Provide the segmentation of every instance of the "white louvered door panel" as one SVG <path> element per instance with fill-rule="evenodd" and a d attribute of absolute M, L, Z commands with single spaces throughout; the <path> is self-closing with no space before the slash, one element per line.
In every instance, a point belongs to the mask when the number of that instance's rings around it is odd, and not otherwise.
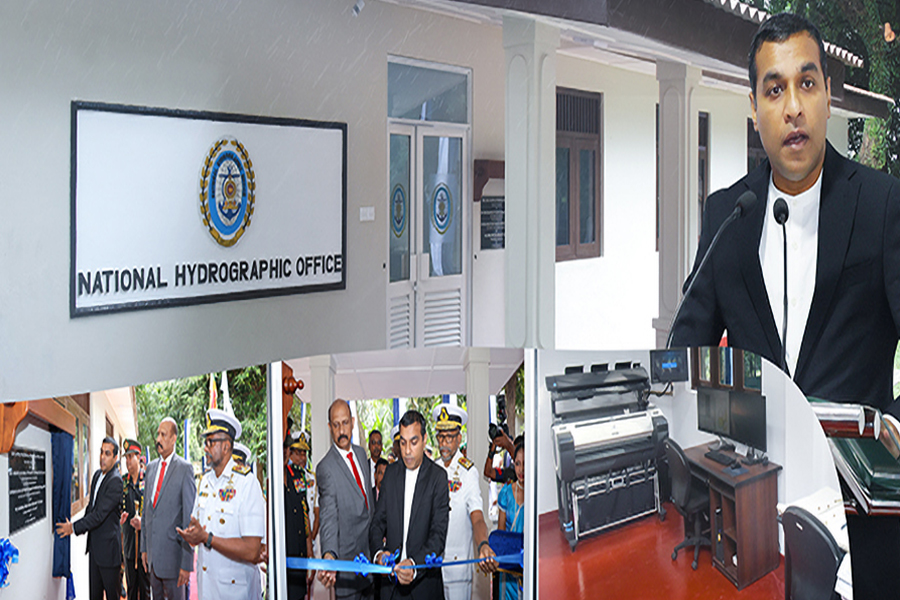
<path fill-rule="evenodd" d="M 461 290 L 458 288 L 424 294 L 422 310 L 422 336 L 423 346 L 456 346 L 463 345 L 463 332 L 462 297 Z"/>
<path fill-rule="evenodd" d="M 389 314 L 388 349 L 407 348 L 412 347 L 412 329 L 414 325 L 413 312 L 413 300 L 410 293 L 405 295 L 392 297 L 390 300 Z"/>

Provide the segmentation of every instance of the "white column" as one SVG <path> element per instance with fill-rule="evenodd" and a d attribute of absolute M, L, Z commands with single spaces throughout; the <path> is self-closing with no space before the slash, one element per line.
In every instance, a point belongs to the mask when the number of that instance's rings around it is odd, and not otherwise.
<path fill-rule="evenodd" d="M 698 133 L 697 116 L 692 106 L 692 95 L 700 80 L 702 70 L 683 64 L 657 60 L 657 80 L 659 84 L 659 170 L 660 199 L 659 204 L 659 316 L 653 320 L 658 348 L 665 345 L 674 313 L 681 295 L 681 287 L 690 269 L 697 243 L 698 231 Z"/>
<path fill-rule="evenodd" d="M 523 580 L 524 600 L 533 600 L 538 597 L 539 581 L 539 574 L 537 555 L 537 534 L 536 527 L 538 522 L 537 507 L 537 485 L 531 474 L 536 474 L 538 469 L 527 465 L 537 465 L 539 429 L 537 406 L 533 405 L 538 397 L 540 386 L 538 379 L 538 349 L 525 349 L 524 354 L 524 376 L 525 418 L 524 429 L 526 433 L 525 456 L 525 477 L 524 500 L 525 515 L 523 532 L 524 536 L 524 576 Z M 555 476 L 551 473 L 541 473 L 543 485 L 546 485 L 546 480 Z M 541 452 L 551 452 L 552 448 L 542 448 Z M 542 427 L 549 427 L 546 422 Z M 511 414 L 515 412 L 514 407 Z"/>
<path fill-rule="evenodd" d="M 334 382 L 336 367 L 333 355 L 319 355 L 310 357 L 309 362 L 310 371 L 309 382 L 310 411 L 312 411 L 311 430 L 313 443 L 312 448 L 311 465 L 313 469 L 324 456 L 332 444 L 328 422 L 328 408 L 335 399 Z"/>
<path fill-rule="evenodd" d="M 466 376 L 466 396 L 468 412 L 467 433 L 467 456 L 474 464 L 474 468 L 481 472 L 488 450 L 488 434 L 490 399 L 489 369 L 490 363 L 490 350 L 485 348 L 469 348 L 466 352 L 464 365 Z M 481 576 L 476 568 L 474 577 L 473 599 L 490 599 L 490 579 Z M 487 500 L 489 496 L 489 487 L 483 477 L 479 476 L 480 488 L 482 498 L 485 502 L 482 509 L 485 521 L 489 525 Z"/>
<path fill-rule="evenodd" d="M 559 29 L 526 17 L 509 15 L 503 17 L 503 40 L 506 62 L 505 177 L 506 217 L 506 283 L 505 290 L 506 320 L 505 337 L 507 346 L 553 348 L 555 344 L 555 150 L 556 146 L 555 57 L 559 41 Z"/>
<path fill-rule="evenodd" d="M 284 435 L 282 424 L 283 395 L 282 386 L 283 377 L 282 362 L 277 361 L 269 364 L 267 376 L 268 384 L 268 428 L 269 426 L 267 472 L 269 484 L 268 493 L 268 518 L 269 526 L 267 542 L 269 555 L 268 567 L 269 573 L 277 573 L 277 577 L 268 577 L 268 585 L 269 597 L 282 598 L 287 595 L 286 578 L 286 552 L 284 540 L 284 495 L 280 493 L 272 493 L 272 490 L 282 490 L 284 483 L 284 471 L 282 465 L 282 442 Z"/>

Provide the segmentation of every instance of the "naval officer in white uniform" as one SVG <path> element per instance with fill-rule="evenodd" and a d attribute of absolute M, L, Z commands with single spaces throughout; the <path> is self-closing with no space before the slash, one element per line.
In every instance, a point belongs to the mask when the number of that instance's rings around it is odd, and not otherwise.
<path fill-rule="evenodd" d="M 450 499 L 450 516 L 443 562 L 472 559 L 473 551 L 480 558 L 489 558 L 496 555 L 488 543 L 488 530 L 483 517 L 483 500 L 480 492 L 478 468 L 459 451 L 461 440 L 461 428 L 467 421 L 467 413 L 457 406 L 439 402 L 432 410 L 440 456 L 436 463 L 447 471 Z M 473 572 L 472 564 L 452 567 L 444 567 L 442 572 L 445 600 L 467 600 L 471 598 Z M 479 564 L 479 568 L 486 574 L 497 569 L 493 559 Z"/>
<path fill-rule="evenodd" d="M 202 478 L 195 501 L 189 528 L 177 531 L 192 546 L 200 546 L 197 561 L 198 596 L 200 600 L 257 600 L 262 597 L 260 575 L 255 563 L 260 552 L 261 541 L 265 535 L 265 503 L 259 483 L 247 466 L 240 466 L 233 460 L 233 447 L 242 430 L 240 423 L 231 415 L 217 409 L 207 411 L 207 427 L 203 434 L 205 438 L 205 452 L 211 469 Z"/>

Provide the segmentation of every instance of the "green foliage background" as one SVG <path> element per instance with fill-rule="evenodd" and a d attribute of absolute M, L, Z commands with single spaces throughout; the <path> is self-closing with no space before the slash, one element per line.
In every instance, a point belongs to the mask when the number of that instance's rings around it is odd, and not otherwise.
<path fill-rule="evenodd" d="M 785 11 L 800 14 L 810 19 L 820 30 L 825 40 L 848 50 L 864 60 L 862 68 L 846 67 L 846 83 L 894 98 L 894 104 L 889 119 L 852 119 L 849 132 L 851 157 L 871 167 L 888 172 L 896 177 L 900 176 L 900 35 L 892 42 L 886 42 L 884 24 L 889 22 L 896 34 L 900 32 L 900 2 L 893 0 L 750 0 L 750 4 L 774 14 Z"/>
<path fill-rule="evenodd" d="M 375 399 L 357 403 L 357 422 L 358 434 L 363 446 L 366 446 L 368 433 L 376 427 L 383 435 L 383 451 L 386 455 L 390 453 L 392 441 L 390 435 L 394 423 L 393 418 L 393 399 Z M 427 445 L 433 449 L 437 450 L 436 433 L 430 416 L 433 406 L 441 401 L 441 396 L 411 397 L 407 408 L 418 410 L 426 417 L 426 437 Z M 524 364 L 515 372 L 516 389 L 514 402 L 508 402 L 507 410 L 510 419 L 514 413 L 520 420 L 524 418 Z M 467 400 L 465 395 L 457 395 L 457 404 L 468 411 Z M 463 426 L 461 446 L 467 445 L 467 426 Z M 489 432 L 485 431 L 475 434 L 486 436 Z"/>
<path fill-rule="evenodd" d="M 135 386 L 137 413 L 138 442 L 151 449 L 150 456 L 156 458 L 155 441 L 158 425 L 163 418 L 170 416 L 178 423 L 180 432 L 176 450 L 179 455 L 184 455 L 181 436 L 184 421 L 190 417 L 190 431 L 188 437 L 188 461 L 199 465 L 203 456 L 203 447 L 200 433 L 205 427 L 205 414 L 209 404 L 209 374 L 192 377 Z M 260 365 L 239 369 L 229 370 L 227 374 L 231 401 L 237 418 L 242 424 L 243 432 L 239 441 L 249 448 L 264 473 L 266 468 L 267 410 L 266 383 L 266 365 Z M 215 374 L 219 400 L 218 405 L 222 409 L 224 396 L 221 389 L 221 372 Z"/>

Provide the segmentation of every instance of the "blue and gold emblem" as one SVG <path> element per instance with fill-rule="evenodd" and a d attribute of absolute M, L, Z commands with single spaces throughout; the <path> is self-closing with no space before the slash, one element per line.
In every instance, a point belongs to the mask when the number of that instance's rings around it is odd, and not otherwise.
<path fill-rule="evenodd" d="M 432 218 L 434 226 L 437 232 L 441 234 L 445 233 L 449 227 L 451 221 L 452 211 L 452 196 L 448 186 L 444 183 L 439 183 L 434 190 L 432 197 Z"/>
<path fill-rule="evenodd" d="M 203 223 L 207 226 L 211 236 L 222 246 L 229 247 L 237 243 L 249 225 L 255 206 L 255 178 L 249 154 L 241 142 L 233 138 L 221 138 L 212 145 L 201 169 L 200 190 L 200 206 Z"/>
<path fill-rule="evenodd" d="M 391 211 L 392 215 L 391 222 L 393 234 L 397 237 L 401 237 L 405 229 L 407 218 L 406 193 L 401 184 L 397 184 L 393 189 L 391 196 Z"/>

